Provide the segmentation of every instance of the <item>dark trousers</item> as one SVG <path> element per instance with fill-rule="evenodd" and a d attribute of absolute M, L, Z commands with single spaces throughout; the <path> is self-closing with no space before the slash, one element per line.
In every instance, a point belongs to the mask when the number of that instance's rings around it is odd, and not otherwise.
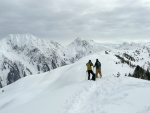
<path fill-rule="evenodd" d="M 2 88 L 3 87 L 0 81 L 0 88 Z"/>
<path fill-rule="evenodd" d="M 92 78 L 95 76 L 94 72 L 92 70 L 88 70 L 88 80 L 90 80 L 90 74 L 94 75 L 93 76 Z"/>

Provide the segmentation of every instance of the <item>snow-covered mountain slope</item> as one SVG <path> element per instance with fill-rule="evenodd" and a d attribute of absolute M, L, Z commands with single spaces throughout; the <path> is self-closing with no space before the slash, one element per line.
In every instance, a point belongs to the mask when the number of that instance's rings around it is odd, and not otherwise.
<path fill-rule="evenodd" d="M 150 70 L 150 60 L 149 62 L 150 58 L 150 49 L 148 45 L 147 47 L 139 48 L 141 49 L 126 50 L 116 50 L 116 52 L 112 52 L 116 54 L 115 55 L 119 56 L 120 62 L 116 62 L 116 63 L 120 63 L 122 64 L 126 63 L 127 64 L 132 68 L 133 68 L 138 65 L 142 67 L 143 69 L 148 70 L 146 69 Z M 123 61 L 122 59 L 123 57 Z"/>
<path fill-rule="evenodd" d="M 125 42 L 121 44 L 117 44 L 110 47 L 112 47 L 116 49 L 123 50 L 132 50 L 135 49 L 133 50 L 137 49 L 148 48 L 150 48 L 150 43 L 149 42 L 145 43 L 137 43 L 133 42 L 131 43 Z M 108 44 L 108 46 L 109 46 L 109 45 Z"/>
<path fill-rule="evenodd" d="M 34 36 L 30 34 L 25 34 L 21 35 L 17 34 L 19 35 L 10 35 L 3 39 L 0 43 L 0 78 L 1 76 L 3 86 L 4 86 L 13 82 L 17 80 L 21 77 L 23 77 L 27 75 L 35 74 L 49 71 L 58 67 L 66 65 L 71 63 L 70 59 L 67 59 L 69 58 L 65 56 L 65 51 L 64 47 L 57 43 L 49 40 L 45 40 L 37 38 Z"/>
<path fill-rule="evenodd" d="M 105 51 L 103 51 L 98 53 L 90 55 L 80 59 L 80 60 L 73 64 L 61 67 L 51 71 L 50 73 L 48 72 L 41 74 L 29 76 L 24 77 L 24 78 L 19 80 L 12 84 L 0 89 L 0 113 L 60 113 L 150 113 L 150 100 L 149 96 L 150 90 L 150 82 L 148 81 L 127 77 L 123 76 L 127 71 L 132 73 L 134 69 L 129 67 L 127 64 L 115 64 L 120 61 L 111 51 L 109 54 L 105 54 Z M 85 65 L 90 58 L 94 63 L 96 58 L 100 59 L 102 66 L 102 74 L 103 76 L 100 80 L 99 78 L 95 81 L 87 81 L 86 71 L 86 67 Z M 117 78 L 116 76 L 119 70 L 121 76 Z"/>
<path fill-rule="evenodd" d="M 14 82 L 19 79 L 28 75 L 29 75 L 46 72 L 56 68 L 59 67 L 72 63 L 78 60 L 84 56 L 97 52 L 108 49 L 110 49 L 111 48 L 102 45 L 93 41 L 90 41 L 82 40 L 78 38 L 67 47 L 64 47 L 57 43 L 47 39 L 41 39 L 34 36 L 30 34 L 17 34 L 15 35 L 9 35 L 0 42 L 0 87 L 5 86 Z"/>
<path fill-rule="evenodd" d="M 49 71 L 56 68 L 76 62 L 78 60 L 83 57 L 97 52 L 104 51 L 107 53 L 112 52 L 110 53 L 114 55 L 121 55 L 126 61 L 128 64 L 127 60 L 129 60 L 132 64 L 136 66 L 137 64 L 143 66 L 144 66 L 145 69 L 150 68 L 149 55 L 150 57 L 150 43 L 142 44 L 138 44 L 134 43 L 130 44 L 126 43 L 119 45 L 113 45 L 97 43 L 91 40 L 83 40 L 79 38 L 78 38 L 73 42 L 66 47 L 61 46 L 59 43 L 46 39 L 40 39 L 30 34 L 24 34 L 20 35 L 19 34 L 15 35 L 9 35 L 0 42 L 0 87 L 5 86 L 14 82 L 19 79 L 28 75 L 37 74 Z M 130 55 L 130 57 L 135 57 L 135 61 L 131 61 L 131 59 L 128 59 Z M 128 70 L 126 74 L 130 73 Z M 124 55 L 127 54 L 129 55 Z"/>
<path fill-rule="evenodd" d="M 79 59 L 83 57 L 92 53 L 100 52 L 101 51 L 105 50 L 109 50 L 113 49 L 100 43 L 97 43 L 92 40 L 83 40 L 80 38 L 78 38 L 76 39 L 70 44 L 66 47 L 66 52 L 67 50 L 68 56 L 70 56 L 72 58 Z"/>

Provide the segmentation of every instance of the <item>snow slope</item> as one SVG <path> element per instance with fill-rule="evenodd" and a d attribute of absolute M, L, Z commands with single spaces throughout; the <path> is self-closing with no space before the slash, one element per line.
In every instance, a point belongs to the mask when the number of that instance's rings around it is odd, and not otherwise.
<path fill-rule="evenodd" d="M 127 72 L 133 72 L 133 69 L 126 64 L 122 67 L 122 64 L 116 64 L 119 60 L 112 54 L 106 55 L 104 50 L 101 52 L 84 57 L 75 63 L 62 67 L 56 69 L 46 73 L 24 77 L 24 78 L 19 80 L 12 84 L 0 89 L 0 113 L 150 113 L 150 100 L 149 96 L 150 92 L 150 82 L 138 79 L 126 77 L 123 75 Z M 85 77 L 86 73 L 86 67 L 85 65 L 90 58 L 94 63 L 96 58 L 100 59 L 102 66 L 102 72 L 103 78 L 95 80 L 97 82 L 91 81 L 87 81 Z M 121 74 L 120 78 L 114 77 L 118 72 L 118 69 Z M 4 90 L 4 92 L 1 91 Z"/>
<path fill-rule="evenodd" d="M 69 58 L 65 56 L 65 51 L 64 47 L 57 43 L 47 39 L 48 40 L 41 39 L 34 36 L 30 34 L 18 34 L 14 35 L 9 35 L 5 38 L 0 41 L 0 77 L 2 80 L 2 85 L 5 86 L 23 77 L 28 75 L 41 73 L 49 71 L 58 67 L 60 67 L 71 63 L 70 59 Z"/>
<path fill-rule="evenodd" d="M 47 39 L 38 38 L 31 34 L 11 34 L 6 37 L 0 41 L 0 79 L 3 81 L 0 81 L 0 88 L 12 83 L 21 78 L 29 75 L 43 73 L 68 64 L 73 63 L 83 57 L 92 53 L 99 52 L 103 50 L 105 50 L 109 48 L 93 41 L 89 41 L 80 39 L 78 38 L 68 46 L 64 47 L 58 43 Z"/>
<path fill-rule="evenodd" d="M 83 57 L 92 53 L 96 53 L 104 50 L 112 50 L 112 46 L 111 48 L 108 46 L 106 46 L 100 43 L 95 42 L 92 40 L 84 40 L 80 38 L 75 39 L 71 44 L 69 44 L 66 48 L 66 50 L 68 54 L 66 55 L 69 56 L 71 58 L 75 58 L 79 59 Z"/>
<path fill-rule="evenodd" d="M 91 40 L 83 40 L 79 38 L 76 39 L 70 44 L 66 47 L 61 46 L 59 43 L 46 39 L 38 38 L 30 34 L 12 34 L 8 36 L 0 41 L 0 88 L 12 83 L 21 78 L 29 75 L 43 73 L 65 65 L 67 65 L 75 62 L 81 58 L 88 55 L 102 51 L 113 52 L 110 54 L 118 54 L 123 55 L 125 52 L 134 57 L 136 57 L 136 62 L 131 61 L 133 64 L 143 66 L 147 71 L 147 67 L 150 71 L 150 64 L 149 60 L 150 54 L 150 43 L 143 43 L 141 44 L 137 43 L 109 44 L 103 44 L 95 42 Z M 137 54 L 136 50 L 137 51 L 138 51 L 142 54 Z M 130 69 L 127 73 L 127 74 L 130 73 Z"/>

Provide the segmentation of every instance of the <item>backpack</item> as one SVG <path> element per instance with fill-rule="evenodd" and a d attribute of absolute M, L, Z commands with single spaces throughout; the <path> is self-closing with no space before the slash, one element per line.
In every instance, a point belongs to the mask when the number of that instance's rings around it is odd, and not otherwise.
<path fill-rule="evenodd" d="M 90 66 L 93 66 L 93 64 L 94 63 L 90 62 Z"/>
<path fill-rule="evenodd" d="M 96 67 L 99 68 L 101 67 L 101 63 L 99 61 L 96 63 Z"/>

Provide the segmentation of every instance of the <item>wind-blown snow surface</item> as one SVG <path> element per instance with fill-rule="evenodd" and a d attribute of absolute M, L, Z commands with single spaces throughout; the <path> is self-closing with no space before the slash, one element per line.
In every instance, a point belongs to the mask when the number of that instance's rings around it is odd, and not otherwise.
<path fill-rule="evenodd" d="M 134 71 L 126 64 L 122 67 L 122 64 L 116 65 L 113 61 L 120 61 L 113 55 L 105 55 L 104 50 L 102 52 L 85 57 L 81 59 L 75 63 L 62 67 L 56 69 L 42 74 L 28 76 L 24 78 L 19 80 L 12 84 L 7 86 L 0 90 L 0 113 L 150 113 L 150 100 L 149 96 L 150 92 L 150 82 L 148 81 L 133 78 L 125 77 L 123 75 L 127 72 L 125 71 L 132 72 Z M 102 64 L 102 74 L 103 76 L 100 80 L 99 78 L 95 81 L 87 81 L 85 77 L 86 73 L 86 68 L 85 64 L 90 58 L 94 62 L 96 58 L 99 58 Z M 118 69 L 122 76 L 119 77 L 119 78 L 113 76 L 113 74 L 116 75 Z M 4 90 L 4 92 L 1 91 Z"/>

